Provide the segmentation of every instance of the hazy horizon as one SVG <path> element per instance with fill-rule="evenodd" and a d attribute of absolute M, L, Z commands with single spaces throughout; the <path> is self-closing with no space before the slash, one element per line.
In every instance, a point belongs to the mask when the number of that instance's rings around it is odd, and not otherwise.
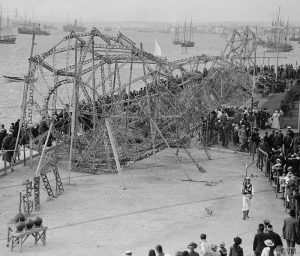
<path fill-rule="evenodd" d="M 0 0 L 3 8 L 3 17 L 9 16 L 14 19 L 18 10 L 18 17 L 27 17 L 27 19 L 43 21 L 62 22 L 72 22 L 75 18 L 84 23 L 95 22 L 167 22 L 172 23 L 179 22 L 183 23 L 185 19 L 189 20 L 192 18 L 194 23 L 235 22 L 249 23 L 254 22 L 271 22 L 276 11 L 281 7 L 281 17 L 285 22 L 289 20 L 290 24 L 300 23 L 300 17 L 298 13 L 300 10 L 300 0 L 204 0 L 119 0 L 104 1 L 98 0 L 87 0 L 83 1 L 75 0 L 67 0 L 63 1 L 59 0 Z"/>

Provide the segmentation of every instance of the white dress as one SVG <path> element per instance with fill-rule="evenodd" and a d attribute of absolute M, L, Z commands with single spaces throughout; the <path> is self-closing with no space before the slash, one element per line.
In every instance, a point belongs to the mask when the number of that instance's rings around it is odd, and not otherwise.
<path fill-rule="evenodd" d="M 279 116 L 281 116 L 277 113 L 274 113 L 272 117 L 273 121 L 272 119 L 272 127 L 270 128 L 276 129 L 280 129 Z"/>

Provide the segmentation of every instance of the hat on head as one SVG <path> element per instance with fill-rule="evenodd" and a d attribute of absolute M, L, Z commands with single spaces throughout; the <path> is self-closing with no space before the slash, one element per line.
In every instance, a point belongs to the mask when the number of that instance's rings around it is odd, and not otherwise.
<path fill-rule="evenodd" d="M 250 180 L 251 178 L 247 176 L 248 177 L 245 177 L 246 180 Z"/>
<path fill-rule="evenodd" d="M 215 244 L 211 244 L 211 249 L 213 250 L 217 250 L 218 246 Z"/>
<path fill-rule="evenodd" d="M 268 224 L 267 227 L 268 232 L 269 231 L 273 231 L 273 228 L 271 224 Z"/>
<path fill-rule="evenodd" d="M 264 241 L 265 245 L 270 247 L 274 246 L 274 244 L 272 240 L 268 239 Z"/>
<path fill-rule="evenodd" d="M 293 169 L 292 166 L 288 166 L 287 169 L 288 170 L 292 170 Z"/>
<path fill-rule="evenodd" d="M 222 242 L 219 244 L 220 248 L 224 248 L 225 247 L 225 243 L 223 242 Z"/>
<path fill-rule="evenodd" d="M 279 163 L 278 163 L 273 166 L 276 167 L 283 166 Z"/>
<path fill-rule="evenodd" d="M 291 129 L 291 127 L 289 126 L 287 126 L 287 129 Z"/>
<path fill-rule="evenodd" d="M 125 253 L 125 255 L 132 255 L 132 251 L 131 250 L 127 250 Z"/>
<path fill-rule="evenodd" d="M 281 162 L 281 159 L 277 158 L 276 161 Z"/>
<path fill-rule="evenodd" d="M 188 246 L 187 248 L 189 249 L 193 249 L 197 248 L 197 244 L 193 242 L 191 242 Z"/>
<path fill-rule="evenodd" d="M 266 225 L 270 224 L 270 220 L 266 219 L 263 220 L 263 221 L 265 225 Z"/>

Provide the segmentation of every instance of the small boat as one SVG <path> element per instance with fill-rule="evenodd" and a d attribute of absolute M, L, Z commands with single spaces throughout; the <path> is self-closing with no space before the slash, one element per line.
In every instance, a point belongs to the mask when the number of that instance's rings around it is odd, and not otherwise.
<path fill-rule="evenodd" d="M 9 19 L 7 19 L 7 27 L 3 27 L 2 22 L 2 6 L 1 4 L 0 21 L 0 44 L 15 44 L 16 40 L 16 36 L 14 35 L 12 35 L 10 26 L 9 25 Z"/>
<path fill-rule="evenodd" d="M 4 79 L 5 78 L 10 82 L 21 82 L 25 81 L 25 77 L 10 76 L 7 76 L 3 75 Z"/>

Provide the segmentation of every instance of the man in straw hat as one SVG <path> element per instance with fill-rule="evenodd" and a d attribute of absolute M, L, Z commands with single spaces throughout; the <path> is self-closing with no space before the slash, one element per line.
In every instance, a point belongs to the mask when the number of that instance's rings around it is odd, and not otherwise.
<path fill-rule="evenodd" d="M 250 203 L 254 193 L 254 190 L 252 185 L 250 181 L 250 177 L 246 177 L 243 183 L 242 192 L 243 205 L 242 209 L 243 215 L 243 219 L 246 220 L 246 218 L 249 218 Z"/>
<path fill-rule="evenodd" d="M 199 253 L 194 251 L 197 247 L 197 244 L 193 242 L 192 242 L 186 247 L 190 250 L 189 255 L 190 256 L 199 256 Z"/>
<path fill-rule="evenodd" d="M 274 255 L 274 244 L 272 240 L 268 239 L 264 241 L 264 243 L 266 246 L 263 250 L 261 254 L 261 256 L 267 256 Z"/>

